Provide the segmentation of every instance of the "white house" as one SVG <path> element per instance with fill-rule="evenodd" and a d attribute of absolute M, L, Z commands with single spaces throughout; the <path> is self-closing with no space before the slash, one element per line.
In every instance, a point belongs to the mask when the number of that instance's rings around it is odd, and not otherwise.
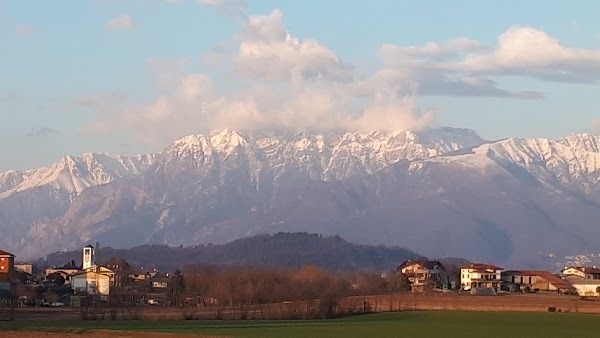
<path fill-rule="evenodd" d="M 85 292 L 91 295 L 102 295 L 107 296 L 110 292 L 110 287 L 112 283 L 110 276 L 101 272 L 97 271 L 89 271 L 84 270 L 75 274 L 71 276 L 71 283 L 73 290 L 81 292 Z"/>
<path fill-rule="evenodd" d="M 85 292 L 89 294 L 94 294 L 107 296 L 110 292 L 110 288 L 115 282 L 116 273 L 108 268 L 96 265 L 95 262 L 95 257 L 94 247 L 90 245 L 83 248 L 82 267 L 81 271 L 75 272 L 70 276 L 72 288 L 76 291 L 81 292 Z"/>
<path fill-rule="evenodd" d="M 461 267 L 461 290 L 473 290 L 485 288 L 490 289 L 497 293 L 500 289 L 501 281 L 501 273 L 503 268 L 493 265 L 478 263 L 472 263 L 469 265 Z"/>
<path fill-rule="evenodd" d="M 600 296 L 600 280 L 588 279 L 582 279 L 578 281 L 571 280 L 571 284 L 576 290 L 579 296 Z"/>
<path fill-rule="evenodd" d="M 600 269 L 595 267 L 566 267 L 562 272 L 562 278 L 572 280 L 584 279 L 587 280 L 600 280 Z"/>

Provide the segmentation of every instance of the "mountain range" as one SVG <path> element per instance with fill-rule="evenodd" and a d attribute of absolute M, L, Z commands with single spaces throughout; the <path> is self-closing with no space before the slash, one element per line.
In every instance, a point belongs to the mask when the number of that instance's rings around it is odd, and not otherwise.
<path fill-rule="evenodd" d="M 23 172 L 11 171 L 0 174 L 0 228 L 5 234 L 0 240 L 1 247 L 23 257 L 36 257 L 53 251 L 79 248 L 82 244 L 97 241 L 116 248 L 145 244 L 190 245 L 225 243 L 235 239 L 264 233 L 307 232 L 341 236 L 355 243 L 399 245 L 430 257 L 455 256 L 524 268 L 540 267 L 556 257 L 600 250 L 598 220 L 600 215 L 600 137 L 588 134 L 577 134 L 553 140 L 541 138 L 511 138 L 492 142 L 484 140 L 470 129 L 440 128 L 420 132 L 400 131 L 351 132 L 337 131 L 257 131 L 217 130 L 204 135 L 190 135 L 173 142 L 160 153 L 128 157 L 103 154 L 85 154 L 81 157 L 67 156 L 49 167 Z"/>

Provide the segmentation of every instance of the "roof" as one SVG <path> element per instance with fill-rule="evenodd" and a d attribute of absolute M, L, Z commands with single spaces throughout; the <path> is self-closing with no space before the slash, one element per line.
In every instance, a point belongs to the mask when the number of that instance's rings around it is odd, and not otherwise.
<path fill-rule="evenodd" d="M 559 277 L 555 275 L 548 271 L 540 270 L 508 270 L 501 273 L 504 275 L 512 275 L 531 276 L 535 276 L 539 277 L 550 284 L 551 284 L 558 289 L 574 289 L 570 282 Z"/>
<path fill-rule="evenodd" d="M 442 270 L 445 270 L 444 266 L 438 261 L 436 260 L 429 260 L 425 259 L 419 260 L 410 260 L 410 259 L 405 261 L 396 269 L 399 270 L 403 268 L 414 264 L 418 264 L 429 269 L 433 269 L 436 265 L 440 267 L 441 267 Z"/>
<path fill-rule="evenodd" d="M 580 279 L 578 280 L 572 280 L 571 283 L 573 285 L 600 285 L 600 280 L 596 279 Z"/>
<path fill-rule="evenodd" d="M 569 282 L 554 275 L 550 274 L 551 275 L 545 275 L 541 276 L 541 278 L 558 289 L 574 289 L 574 287 Z"/>
<path fill-rule="evenodd" d="M 58 266 L 50 268 L 50 269 L 55 270 L 80 270 L 82 269 L 78 267 L 70 264 L 66 264 L 62 266 Z"/>
<path fill-rule="evenodd" d="M 466 269 L 485 270 L 503 270 L 503 268 L 493 265 L 482 263 L 471 263 L 470 265 L 464 266 L 459 269 Z"/>
<path fill-rule="evenodd" d="M 600 274 L 600 268 L 592 267 L 568 267 L 564 269 L 566 270 L 572 268 L 580 271 L 584 273 L 595 274 Z"/>
<path fill-rule="evenodd" d="M 9 256 L 14 257 L 14 255 L 8 252 L 1 250 L 0 251 L 0 256 Z"/>
<path fill-rule="evenodd" d="M 526 276 L 550 276 L 554 275 L 552 273 L 548 271 L 538 270 L 510 270 L 502 272 L 503 275 L 513 275 L 511 274 Z"/>
<path fill-rule="evenodd" d="M 90 244 L 89 244 L 83 248 L 93 248 L 91 249 L 95 248 Z"/>
<path fill-rule="evenodd" d="M 106 276 L 104 277 L 110 278 L 110 273 L 100 271 L 100 272 L 85 270 L 74 273 L 74 274 L 71 275 L 72 277 L 77 276 L 88 274 L 92 274 Z"/>

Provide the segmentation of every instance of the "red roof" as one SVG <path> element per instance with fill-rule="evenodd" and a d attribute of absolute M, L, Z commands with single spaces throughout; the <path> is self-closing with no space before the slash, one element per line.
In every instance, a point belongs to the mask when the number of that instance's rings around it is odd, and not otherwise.
<path fill-rule="evenodd" d="M 14 255 L 5 251 L 1 250 L 0 251 L 0 256 L 10 256 L 14 257 Z"/>
<path fill-rule="evenodd" d="M 600 268 L 592 267 L 571 267 L 585 273 L 594 274 L 600 274 Z"/>
<path fill-rule="evenodd" d="M 554 275 L 550 274 L 551 275 L 545 275 L 541 276 L 541 278 L 558 289 L 574 289 L 574 287 L 569 282 L 558 277 Z"/>
<path fill-rule="evenodd" d="M 461 269 L 466 269 L 485 270 L 503 270 L 503 268 L 496 266 L 488 264 L 480 263 L 472 263 L 469 265 L 461 267 Z"/>
<path fill-rule="evenodd" d="M 505 275 L 509 275 L 513 274 L 525 276 L 544 276 L 553 275 L 552 273 L 548 271 L 538 270 L 507 270 L 509 271 L 505 271 L 501 274 Z"/>

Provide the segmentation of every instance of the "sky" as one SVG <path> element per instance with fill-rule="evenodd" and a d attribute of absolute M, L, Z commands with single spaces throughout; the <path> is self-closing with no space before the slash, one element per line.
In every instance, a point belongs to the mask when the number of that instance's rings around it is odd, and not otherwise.
<path fill-rule="evenodd" d="M 472 128 L 489 141 L 509 137 L 561 137 L 575 132 L 600 133 L 599 85 L 600 75 L 600 2 L 594 1 L 425 1 L 376 1 L 160 0 L 16 1 L 0 0 L 0 171 L 30 169 L 51 164 L 67 154 L 76 155 L 86 152 L 104 152 L 128 155 L 160 151 L 171 142 L 186 135 L 223 128 L 242 129 L 334 129 L 366 131 L 378 129 L 419 130 L 444 126 Z"/>

